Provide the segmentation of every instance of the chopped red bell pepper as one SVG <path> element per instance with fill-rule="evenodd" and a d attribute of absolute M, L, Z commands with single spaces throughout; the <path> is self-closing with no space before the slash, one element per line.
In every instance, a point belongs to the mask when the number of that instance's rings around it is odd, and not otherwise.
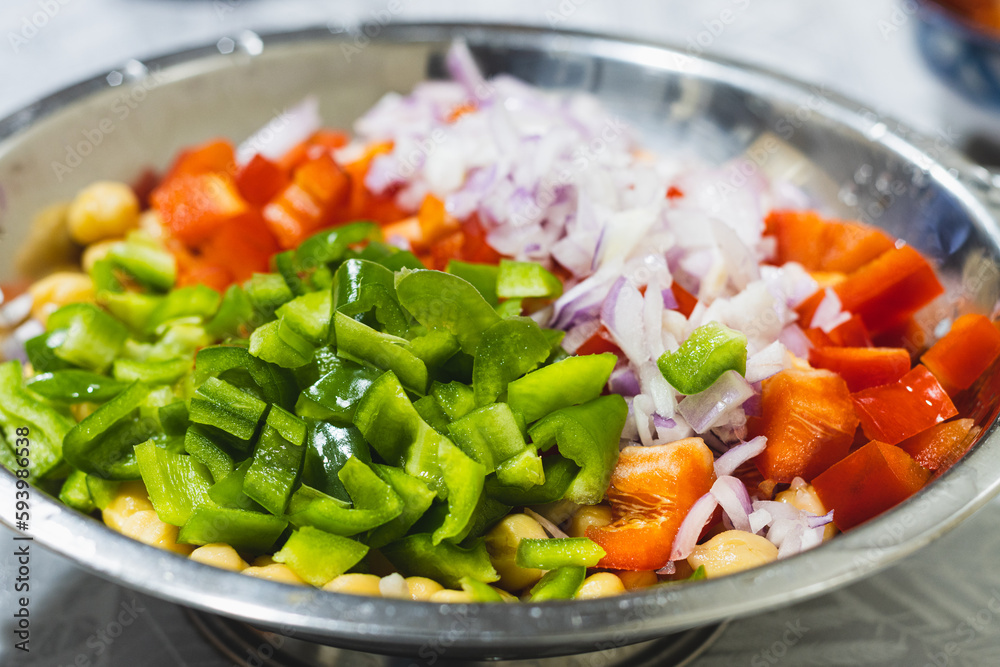
<path fill-rule="evenodd" d="M 923 365 L 919 364 L 894 383 L 865 389 L 852 394 L 851 398 L 865 435 L 870 439 L 894 445 L 956 415 L 957 411 L 948 395 L 934 376 Z"/>
<path fill-rule="evenodd" d="M 873 345 L 871 338 L 861 318 L 856 315 L 852 315 L 850 319 L 834 328 L 829 333 L 829 337 L 833 345 L 843 347 L 872 347 Z"/>
<path fill-rule="evenodd" d="M 767 437 L 767 448 L 755 459 L 758 469 L 765 478 L 781 482 L 790 482 L 797 476 L 809 481 L 848 454 L 858 424 L 847 385 L 841 377 L 830 371 L 788 369 L 764 381 L 762 387 L 761 416 L 748 418 L 748 429 L 753 436 L 762 435 Z"/>
<path fill-rule="evenodd" d="M 799 262 L 808 270 L 813 271 L 849 273 L 862 267 L 893 247 L 893 240 L 881 230 L 856 222 L 825 220 L 813 211 L 771 211 L 766 220 L 766 234 L 774 236 L 777 241 L 776 263 L 780 264 L 791 261 Z"/>
<path fill-rule="evenodd" d="M 963 456 L 973 442 L 967 437 L 974 424 L 973 419 L 957 419 L 939 424 L 901 442 L 898 446 L 909 454 L 923 467 L 932 471 L 944 470 Z"/>
<path fill-rule="evenodd" d="M 465 241 L 461 253 L 461 260 L 469 262 L 497 264 L 502 256 L 488 244 L 486 230 L 479 219 L 477 214 L 474 214 L 460 224 L 465 237 Z"/>
<path fill-rule="evenodd" d="M 263 206 L 272 199 L 291 182 L 289 175 L 274 162 L 258 154 L 239 170 L 236 176 L 236 184 L 243 197 L 250 203 L 259 207 Z"/>
<path fill-rule="evenodd" d="M 809 363 L 815 367 L 827 369 L 837 373 L 845 380 L 850 391 L 855 392 L 871 387 L 895 382 L 909 371 L 911 366 L 910 354 L 903 348 L 848 347 L 817 347 L 810 350 Z"/>
<path fill-rule="evenodd" d="M 431 194 L 427 194 L 423 201 L 417 215 L 421 230 L 423 242 L 428 245 L 432 246 L 442 239 L 451 235 L 460 230 L 460 225 L 458 220 L 449 214 L 446 210 L 444 201 Z"/>
<path fill-rule="evenodd" d="M 239 218 L 247 213 L 250 207 L 237 190 L 232 178 L 223 173 L 208 172 L 195 174 L 180 174 L 165 181 L 153 192 L 151 199 L 153 206 L 160 215 L 166 228 L 177 238 L 191 246 L 195 246 L 209 238 L 225 223 Z"/>
<path fill-rule="evenodd" d="M 908 317 L 940 295 L 944 291 L 931 265 L 915 250 L 909 245 L 889 250 L 873 261 L 853 273 L 833 288 L 840 300 L 844 310 L 859 315 L 870 333 L 877 334 L 904 323 Z"/>
<path fill-rule="evenodd" d="M 591 336 L 575 351 L 574 355 L 582 355 L 601 354 L 607 352 L 611 352 L 617 355 L 622 355 L 620 348 L 610 339 L 610 335 L 605 327 L 602 325 L 600 329 Z"/>
<path fill-rule="evenodd" d="M 715 479 L 713 454 L 700 438 L 688 438 L 668 444 L 647 447 L 630 446 L 623 449 L 613 473 L 608 495 L 612 508 L 614 522 L 608 526 L 587 528 L 587 536 L 599 544 L 607 553 L 597 567 L 622 570 L 655 570 L 667 564 L 677 531 L 691 507 L 703 495 L 709 491 Z"/>
<path fill-rule="evenodd" d="M 698 299 L 674 280 L 670 288 L 678 305 L 677 310 L 686 317 L 689 317 L 698 303 Z"/>
<path fill-rule="evenodd" d="M 858 525 L 898 504 L 912 495 L 926 484 L 931 473 L 919 465 L 908 453 L 897 447 L 878 441 L 872 441 L 828 469 L 813 480 L 812 484 L 824 507 L 833 511 L 833 522 L 840 530 L 845 531 Z"/>
<path fill-rule="evenodd" d="M 226 174 L 234 174 L 236 170 L 235 150 L 232 143 L 225 139 L 219 139 L 186 149 L 180 152 L 163 180 L 168 181 L 182 174 L 192 175 L 216 172 Z"/>
<path fill-rule="evenodd" d="M 268 271 L 271 256 L 280 251 L 278 245 L 259 212 L 251 210 L 248 214 L 224 224 L 201 248 L 201 259 L 206 263 L 213 264 L 225 269 L 238 283 L 248 279 L 255 273 L 264 273 Z"/>
<path fill-rule="evenodd" d="M 222 294 L 233 281 L 233 277 L 225 268 L 198 260 L 186 266 L 183 270 L 179 270 L 176 287 L 192 286 L 201 284 L 212 288 Z"/>
<path fill-rule="evenodd" d="M 922 356 L 921 361 L 938 379 L 950 393 L 969 388 L 995 360 L 1000 354 L 1000 332 L 987 317 L 977 314 L 967 314 L 956 319 L 948 333 L 939 340 Z"/>

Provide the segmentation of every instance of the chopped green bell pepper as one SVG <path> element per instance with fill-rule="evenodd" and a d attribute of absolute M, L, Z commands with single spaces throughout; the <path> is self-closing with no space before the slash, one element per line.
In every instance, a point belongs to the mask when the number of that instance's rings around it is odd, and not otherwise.
<path fill-rule="evenodd" d="M 144 334 L 147 330 L 147 325 L 150 318 L 164 300 L 164 296 L 132 292 L 122 292 L 100 291 L 97 296 L 98 303 L 105 307 L 111 314 L 123 322 L 133 331 L 139 334 Z"/>
<path fill-rule="evenodd" d="M 487 303 L 495 308 L 499 303 L 497 291 L 497 281 L 500 267 L 491 264 L 475 263 L 469 263 L 456 260 L 450 260 L 447 265 L 446 272 L 457 276 L 472 284 L 483 297 Z"/>
<path fill-rule="evenodd" d="M 50 316 L 47 325 L 49 331 L 65 330 L 65 336 L 59 344 L 53 348 L 54 354 L 61 359 L 72 364 L 100 373 L 108 368 L 121 350 L 128 335 L 128 330 L 122 323 L 92 304 L 82 303 L 72 303 L 57 310 Z"/>
<path fill-rule="evenodd" d="M 166 384 L 172 384 L 178 380 L 193 369 L 191 358 L 183 359 L 160 361 L 139 361 L 128 359 L 116 359 L 113 364 L 112 373 L 115 379 L 124 382 L 142 381 L 149 385 Z"/>
<path fill-rule="evenodd" d="M 524 262 L 502 259 L 500 261 L 496 287 L 497 294 L 503 298 L 557 298 L 562 294 L 563 286 L 559 278 L 552 274 L 539 264 L 534 262 Z"/>
<path fill-rule="evenodd" d="M 447 439 L 442 439 L 439 444 L 438 463 L 447 491 L 448 513 L 442 525 L 435 530 L 432 536 L 433 545 L 437 545 L 444 540 L 464 537 L 482 492 L 486 472 L 484 466 L 471 458 Z"/>
<path fill-rule="evenodd" d="M 547 504 L 563 499 L 570 485 L 579 473 L 580 467 L 573 461 L 557 455 L 549 455 L 542 460 L 544 482 L 526 489 L 517 485 L 505 485 L 495 476 L 487 477 L 484 489 L 487 496 L 501 503 L 512 506 L 529 506 Z"/>
<path fill-rule="evenodd" d="M 350 497 L 339 478 L 338 474 L 348 459 L 355 457 L 367 464 L 371 464 L 369 448 L 360 431 L 353 426 L 340 426 L 326 422 L 307 419 L 306 448 L 301 479 L 303 483 L 344 502 L 350 502 Z"/>
<path fill-rule="evenodd" d="M 198 425 L 191 425 L 185 433 L 184 446 L 185 451 L 208 468 L 215 483 L 220 482 L 233 472 L 235 465 L 232 455 L 227 451 L 224 444 L 216 442 L 205 428 Z"/>
<path fill-rule="evenodd" d="M 391 486 L 402 501 L 402 511 L 397 517 L 371 531 L 368 538 L 368 544 L 373 548 L 379 548 L 402 537 L 430 507 L 436 495 L 423 481 L 395 467 L 376 464 L 372 467 L 382 480 Z"/>
<path fill-rule="evenodd" d="M 484 465 L 487 473 L 493 472 L 501 463 L 525 450 L 528 446 L 525 441 L 517 421 L 509 405 L 505 403 L 496 403 L 478 409 L 451 423 L 449 427 L 449 434 L 454 441 L 468 456 Z"/>
<path fill-rule="evenodd" d="M 201 322 L 208 321 L 215 315 L 219 308 L 222 295 L 212 289 L 203 285 L 195 285 L 171 290 L 158 304 L 147 319 L 145 326 L 146 333 L 152 333 L 167 323 L 177 319 L 194 318 Z"/>
<path fill-rule="evenodd" d="M 311 526 L 304 526 L 293 532 L 284 545 L 274 556 L 274 561 L 288 565 L 301 579 L 314 586 L 322 586 L 347 571 L 363 559 L 369 549 L 366 545 L 354 540 L 325 532 Z"/>
<path fill-rule="evenodd" d="M 407 536 L 381 548 L 382 552 L 394 566 L 407 576 L 421 576 L 433 579 L 447 587 L 456 588 L 460 586 L 463 576 L 485 583 L 495 582 L 500 578 L 491 563 L 483 541 L 477 540 L 467 547 L 459 546 L 446 541 L 435 545 L 430 534 L 424 533 Z"/>
<path fill-rule="evenodd" d="M 266 402 L 277 404 L 286 409 L 291 410 L 295 405 L 299 390 L 293 374 L 288 370 L 252 356 L 246 348 L 226 345 L 220 345 L 203 348 L 197 353 L 194 378 L 195 385 L 199 385 L 210 377 L 215 377 L 249 390 Z"/>
<path fill-rule="evenodd" d="M 305 450 L 303 444 L 306 431 L 305 423 L 276 406 L 272 406 L 262 433 L 254 451 L 253 461 L 246 474 L 243 490 L 247 495 L 273 514 L 279 515 L 284 514 L 294 489 L 299 481 Z"/>
<path fill-rule="evenodd" d="M 178 543 L 200 545 L 215 543 L 223 543 L 228 544 L 238 550 L 260 553 L 269 551 L 287 526 L 287 520 L 273 515 L 240 509 L 210 505 L 201 505 L 196 508 L 187 522 L 180 530 L 177 539 Z"/>
<path fill-rule="evenodd" d="M 330 339 L 330 326 L 332 314 L 332 297 L 330 291 L 324 290 L 315 292 L 310 292 L 296 298 L 282 305 L 276 312 L 276 316 L 294 331 L 314 346 L 324 345 Z"/>
<path fill-rule="evenodd" d="M 221 506 L 258 512 L 262 512 L 264 508 L 244 493 L 243 489 L 247 471 L 253 462 L 253 458 L 248 458 L 235 467 L 233 471 L 213 485 L 209 490 L 208 494 L 211 500 Z"/>
<path fill-rule="evenodd" d="M 403 503 L 390 485 L 385 482 L 366 464 L 353 457 L 344 464 L 338 475 L 353 502 L 353 506 L 348 506 L 341 501 L 306 486 L 301 487 L 292 497 L 288 510 L 288 518 L 293 525 L 300 526 L 310 525 L 336 535 L 351 536 L 376 528 L 398 517 L 403 512 Z"/>
<path fill-rule="evenodd" d="M 215 315 L 206 325 L 207 331 L 214 337 L 221 339 L 229 337 L 243 337 L 254 315 L 254 307 L 245 290 L 240 285 L 231 285 L 225 293 Z"/>
<path fill-rule="evenodd" d="M 59 500 L 68 506 L 87 515 L 94 511 L 96 507 L 87 485 L 87 474 L 82 471 L 74 469 L 66 479 L 62 485 L 59 495 Z"/>
<path fill-rule="evenodd" d="M 146 441 L 158 431 L 159 424 L 152 418 L 136 418 L 139 409 L 149 392 L 148 386 L 135 382 L 119 395 L 105 403 L 66 433 L 63 442 L 63 457 L 76 468 L 105 479 L 126 480 L 139 478 L 140 474 L 134 451 L 135 445 Z"/>
<path fill-rule="evenodd" d="M 578 538 L 522 539 L 518 545 L 515 560 L 518 567 L 551 570 L 569 566 L 582 567 L 595 567 L 606 554 L 603 548 L 593 541 L 585 537 Z"/>
<path fill-rule="evenodd" d="M 285 323 L 284 319 L 270 321 L 257 328 L 251 333 L 249 341 L 249 353 L 253 356 L 281 367 L 291 369 L 298 368 L 308 363 L 312 360 L 315 350 L 314 346 L 291 327 Z"/>
<path fill-rule="evenodd" d="M 213 426 L 241 440 L 248 442 L 252 439 L 268 406 L 265 402 L 246 392 L 242 391 L 231 384 L 210 376 L 198 387 L 188 406 L 191 422 Z"/>
<path fill-rule="evenodd" d="M 27 387 L 32 391 L 50 400 L 65 403 L 73 403 L 90 402 L 99 403 L 109 400 L 120 393 L 129 386 L 130 382 L 121 381 L 84 370 L 68 369 L 64 370 L 37 374 L 27 382 Z"/>
<path fill-rule="evenodd" d="M 487 603 L 493 603 L 504 602 L 498 591 L 487 584 L 467 576 L 460 579 L 460 584 L 463 590 L 472 596 L 474 602 Z"/>
<path fill-rule="evenodd" d="M 175 257 L 158 243 L 141 240 L 132 235 L 129 240 L 112 244 L 105 259 L 117 268 L 125 271 L 141 283 L 159 290 L 169 290 L 175 283 L 177 276 L 177 266 Z"/>
<path fill-rule="evenodd" d="M 715 321 L 711 321 L 695 329 L 675 353 L 666 352 L 658 359 L 657 364 L 662 374 L 677 391 L 685 395 L 691 395 L 705 390 L 727 370 L 734 370 L 745 376 L 747 356 L 747 340 L 746 336 Z"/>
<path fill-rule="evenodd" d="M 529 318 L 516 317 L 498 322 L 485 331 L 476 353 L 472 376 L 476 405 L 483 406 L 492 403 L 506 391 L 509 383 L 537 368 L 550 354 L 551 344 L 537 323 Z"/>
<path fill-rule="evenodd" d="M 208 491 L 212 484 L 211 476 L 207 468 L 191 456 L 170 451 L 157 446 L 152 440 L 135 446 L 135 453 L 141 476 L 155 510 L 162 521 L 178 526 L 184 525 L 190 518 L 195 508 L 209 501 Z"/>
<path fill-rule="evenodd" d="M 338 268 L 333 280 L 332 297 L 333 310 L 355 320 L 369 324 L 375 324 L 368 315 L 374 309 L 374 320 L 388 333 L 394 336 L 404 336 L 409 326 L 408 319 L 397 298 L 392 271 L 377 263 L 358 259 L 351 259 L 346 261 Z"/>
<path fill-rule="evenodd" d="M 393 372 L 406 387 L 421 395 L 427 391 L 428 375 L 427 368 L 423 361 L 410 350 L 408 341 L 386 333 L 382 333 L 357 321 L 338 311 L 334 316 L 334 328 L 336 332 L 338 356 L 359 363 L 367 363 L 381 369 Z"/>
<path fill-rule="evenodd" d="M 586 575 L 586 567 L 567 566 L 547 572 L 538 583 L 530 589 L 529 602 L 541 602 L 553 600 L 568 600 L 574 598 L 582 585 Z"/>
<path fill-rule="evenodd" d="M 600 396 L 617 361 L 616 355 L 610 353 L 572 357 L 534 371 L 507 384 L 508 402 L 513 409 L 521 413 L 526 421 L 530 423 L 558 409 L 586 402 Z"/>
<path fill-rule="evenodd" d="M 458 420 L 476 408 L 474 389 L 460 382 L 453 381 L 448 383 L 433 382 L 431 393 L 450 421 Z"/>

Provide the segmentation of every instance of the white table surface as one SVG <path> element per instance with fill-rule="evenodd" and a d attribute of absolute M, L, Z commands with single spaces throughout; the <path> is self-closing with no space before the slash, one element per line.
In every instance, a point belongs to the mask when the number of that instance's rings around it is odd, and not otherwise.
<path fill-rule="evenodd" d="M 975 134 L 1000 138 L 1000 113 L 982 110 L 956 96 L 926 72 L 913 42 L 913 17 L 891 0 L 704 0 L 698 3 L 673 0 L 507 0 L 501 3 L 401 0 L 400 20 L 484 20 L 549 25 L 554 16 L 565 16 L 559 27 L 595 30 L 683 44 L 716 26 L 708 52 L 744 60 L 838 90 L 927 133 L 940 135 L 962 150 Z M 1000 547 L 1000 502 L 994 502 L 948 536 L 889 571 L 824 597 L 733 623 L 694 667 L 741 665 L 1000 665 Z M 387 0 L 312 1 L 308 0 L 2 0 L 0 12 L 0 116 L 76 80 L 114 68 L 130 58 L 141 58 L 211 42 L 246 29 L 273 31 L 328 24 L 343 26 L 369 19 L 389 5 Z M 9 611 L 14 609 L 14 558 L 0 546 L 0 664 L 54 666 L 85 659 L 92 665 L 218 667 L 230 665 L 192 631 L 178 609 L 98 580 L 62 559 L 35 549 L 32 567 L 32 653 L 12 652 Z M 146 610 L 109 646 L 93 638 L 133 598 Z M 725 9 L 733 12 L 734 20 L 719 32 L 716 21 Z M 8 531 L 0 530 L 0 545 L 11 544 Z"/>

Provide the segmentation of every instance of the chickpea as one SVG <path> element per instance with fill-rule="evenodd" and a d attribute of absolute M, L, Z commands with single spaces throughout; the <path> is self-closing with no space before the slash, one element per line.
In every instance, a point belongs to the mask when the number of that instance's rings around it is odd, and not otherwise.
<path fill-rule="evenodd" d="M 15 267 L 17 274 L 32 279 L 39 279 L 61 267 L 68 267 L 76 265 L 80 254 L 80 248 L 71 238 L 68 227 L 67 215 L 69 207 L 69 203 L 57 203 L 47 207 L 37 214 L 33 220 L 29 229 L 29 234 L 18 250 L 15 259 Z"/>
<path fill-rule="evenodd" d="M 102 517 L 106 525 L 118 532 L 123 532 L 124 522 L 131 516 L 140 511 L 154 510 L 145 488 L 141 481 L 123 482 L 119 487 L 115 496 L 102 512 Z"/>
<path fill-rule="evenodd" d="M 345 593 L 349 594 L 376 597 L 382 597 L 381 588 L 380 589 L 381 578 L 376 575 L 370 574 L 350 573 L 338 576 L 323 586 L 323 590 L 330 592 Z"/>
<path fill-rule="evenodd" d="M 141 510 L 130 515 L 121 523 L 121 533 L 133 539 L 155 547 L 183 555 L 189 555 L 195 548 L 190 545 L 177 543 L 178 527 L 162 522 L 154 510 Z"/>
<path fill-rule="evenodd" d="M 515 561 L 517 547 L 522 539 L 546 539 L 547 535 L 539 523 L 527 515 L 518 513 L 509 515 L 496 524 L 486 535 L 485 544 L 492 563 L 500 577 L 498 585 L 509 591 L 521 590 L 537 582 L 545 574 L 542 570 L 519 567 Z"/>
<path fill-rule="evenodd" d="M 215 567 L 238 572 L 247 569 L 248 565 L 231 546 L 221 543 L 214 543 L 199 547 L 190 554 L 191 560 Z"/>
<path fill-rule="evenodd" d="M 765 538 L 745 531 L 729 530 L 717 535 L 704 544 L 697 545 L 686 561 L 692 568 L 705 567 L 706 577 L 712 578 L 738 572 L 777 560 L 778 549 Z"/>
<path fill-rule="evenodd" d="M 443 590 L 443 586 L 439 583 L 428 578 L 420 577 L 409 577 L 405 579 L 411 599 L 418 601 L 428 601 L 434 593 Z"/>
<path fill-rule="evenodd" d="M 272 563 L 264 566 L 251 566 L 242 570 L 241 573 L 246 575 L 277 582 L 298 585 L 306 585 L 306 582 L 301 579 L 293 570 L 284 564 L 276 563 Z"/>
<path fill-rule="evenodd" d="M 476 601 L 472 594 L 463 590 L 458 590 L 444 589 L 431 595 L 429 602 L 442 603 L 465 604 L 475 603 Z"/>
<path fill-rule="evenodd" d="M 139 203 L 137 197 L 129 186 L 121 182 L 101 181 L 92 184 L 80 191 L 70 205 L 67 215 L 67 220 L 71 236 L 79 243 L 86 245 L 106 239 L 123 236 L 125 232 L 137 226 L 139 219 Z"/>
<path fill-rule="evenodd" d="M 95 298 L 95 290 L 93 282 L 87 274 L 75 272 L 59 272 L 48 275 L 30 286 L 28 291 L 33 300 L 31 311 L 32 316 L 43 324 L 47 322 L 48 317 L 62 306 L 72 303 L 83 302 L 93 302 Z"/>
<path fill-rule="evenodd" d="M 655 585 L 659 583 L 659 579 L 655 572 L 647 570 L 645 571 L 620 571 L 616 573 L 627 591 L 637 590 Z"/>
<path fill-rule="evenodd" d="M 605 526 L 611 524 L 613 520 L 612 511 L 610 507 L 606 505 L 598 505 L 586 506 L 586 505 L 579 508 L 574 514 L 571 519 L 566 533 L 572 537 L 586 537 L 586 529 L 592 526 L 597 527 Z"/>
<path fill-rule="evenodd" d="M 774 500 L 791 505 L 796 508 L 821 516 L 826 514 L 827 510 L 812 485 L 807 483 L 797 485 L 793 483 L 793 487 L 778 494 Z M 837 530 L 833 522 L 824 526 L 823 541 L 831 539 L 836 535 Z"/>
<path fill-rule="evenodd" d="M 575 597 L 577 599 L 593 599 L 612 596 L 624 593 L 626 589 L 621 579 L 613 573 L 607 572 L 598 572 L 587 577 Z"/>

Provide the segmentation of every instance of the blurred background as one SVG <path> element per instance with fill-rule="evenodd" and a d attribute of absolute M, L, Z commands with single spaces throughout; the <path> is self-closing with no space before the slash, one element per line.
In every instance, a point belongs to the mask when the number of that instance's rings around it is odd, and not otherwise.
<path fill-rule="evenodd" d="M 843 0 L 827 3 L 786 0 L 514 0 L 480 4 L 465 0 L 342 0 L 336 3 L 307 0 L 4 0 L 0 5 L 0 118 L 72 82 L 119 67 L 128 60 L 211 43 L 248 31 L 271 32 L 323 25 L 334 33 L 354 31 L 358 24 L 390 16 L 392 21 L 473 21 L 508 22 L 604 32 L 676 44 L 694 54 L 703 53 L 749 62 L 848 96 L 986 164 L 1000 166 L 1000 48 L 988 36 L 917 0 Z M 691 664 L 697 667 L 732 665 L 1000 665 L 1000 574 L 993 565 L 1000 542 L 1000 504 L 994 502 L 957 530 L 895 568 L 832 595 L 731 624 L 708 651 Z M 14 652 L 8 626 L 0 637 L 0 665 L 130 665 L 218 667 L 235 664 L 202 639 L 178 608 L 107 584 L 56 557 L 35 550 L 32 573 L 32 653 Z M 13 556 L 0 554 L 0 611 L 12 608 Z M 1000 9 L 979 0 L 955 0 L 980 22 L 1000 26 Z M 103 634 L 125 605 L 141 611 L 117 638 Z M 335 664 L 361 664 L 356 655 Z M 4 545 L 10 533 L 0 529 Z"/>

